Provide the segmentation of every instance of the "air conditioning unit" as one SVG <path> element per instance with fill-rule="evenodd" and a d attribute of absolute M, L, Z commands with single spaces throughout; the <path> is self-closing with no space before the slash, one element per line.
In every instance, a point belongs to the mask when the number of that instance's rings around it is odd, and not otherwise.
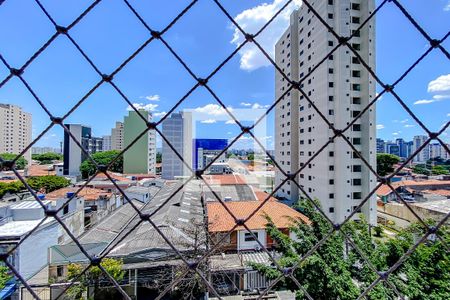
<path fill-rule="evenodd" d="M 259 251 L 263 250 L 262 249 L 260 245 L 255 245 L 254 250 Z"/>

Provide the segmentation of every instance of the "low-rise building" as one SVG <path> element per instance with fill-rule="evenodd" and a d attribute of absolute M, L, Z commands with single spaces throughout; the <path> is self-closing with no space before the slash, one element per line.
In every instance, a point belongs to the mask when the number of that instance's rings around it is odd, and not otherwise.
<path fill-rule="evenodd" d="M 147 203 L 148 202 L 158 193 L 161 188 L 157 186 L 133 186 L 128 188 L 124 191 L 124 192 L 126 196 L 127 196 L 129 200 L 137 200 L 143 203 Z"/>

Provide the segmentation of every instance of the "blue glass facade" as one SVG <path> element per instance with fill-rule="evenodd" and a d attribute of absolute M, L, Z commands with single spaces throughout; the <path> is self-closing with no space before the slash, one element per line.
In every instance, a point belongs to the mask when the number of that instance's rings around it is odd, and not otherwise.
<path fill-rule="evenodd" d="M 194 142 L 193 149 L 194 153 L 193 154 L 193 162 L 194 170 L 198 170 L 198 149 L 203 148 L 201 149 L 208 150 L 221 150 L 225 149 L 228 145 L 228 140 L 226 139 L 194 139 L 193 144 Z"/>

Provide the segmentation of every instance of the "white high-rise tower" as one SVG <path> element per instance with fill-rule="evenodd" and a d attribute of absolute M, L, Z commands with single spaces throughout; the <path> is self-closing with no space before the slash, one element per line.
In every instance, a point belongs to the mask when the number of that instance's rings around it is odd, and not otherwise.
<path fill-rule="evenodd" d="M 375 96 L 375 81 L 353 53 L 345 46 L 341 46 L 331 56 L 326 56 L 339 42 L 305 4 L 292 13 L 289 27 L 277 43 L 275 49 L 276 62 L 291 80 L 302 81 L 301 87 L 307 96 L 337 129 L 343 129 L 354 119 Z M 296 178 L 301 186 L 310 197 L 320 200 L 323 209 L 334 222 L 341 222 L 353 211 L 376 185 L 375 177 L 342 138 L 338 137 L 319 154 Z M 312 106 L 308 102 L 305 96 L 296 90 L 292 90 L 276 105 L 275 155 L 282 168 L 289 173 L 294 173 L 308 161 L 334 134 Z M 322 18 L 339 36 L 347 37 L 355 33 L 349 42 L 367 64 L 374 70 L 375 62 L 375 26 L 373 17 L 360 31 L 356 31 L 374 9 L 374 0 L 316 0 L 309 2 Z M 376 141 L 375 106 L 371 106 L 345 133 L 354 146 L 375 169 L 376 159 Z M 278 191 L 278 196 L 295 201 L 303 195 L 293 183 L 288 182 Z M 376 202 L 374 195 L 361 210 L 372 224 L 376 224 Z M 280 73 L 276 71 L 276 100 L 288 89 L 289 83 Z M 283 174 L 279 171 L 276 176 L 276 186 L 284 179 Z"/>

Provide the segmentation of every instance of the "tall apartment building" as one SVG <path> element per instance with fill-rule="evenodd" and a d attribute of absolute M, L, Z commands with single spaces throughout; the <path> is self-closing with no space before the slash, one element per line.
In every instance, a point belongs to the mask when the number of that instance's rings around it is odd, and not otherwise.
<path fill-rule="evenodd" d="M 424 147 L 421 151 L 416 154 L 413 159 L 413 162 L 418 163 L 424 163 L 428 160 L 430 159 L 430 150 L 429 143 L 428 145 Z M 418 149 L 428 140 L 428 136 L 424 135 L 417 135 L 419 136 L 414 136 L 413 139 L 412 154 Z"/>
<path fill-rule="evenodd" d="M 281 37 L 275 47 L 275 59 L 277 64 L 291 80 L 301 81 L 301 88 L 307 96 L 337 129 L 345 128 L 375 96 L 375 82 L 354 54 L 346 47 L 340 47 L 332 55 L 326 56 L 339 42 L 309 9 L 305 4 L 292 13 L 289 27 Z M 376 179 L 343 139 L 338 137 L 321 152 L 296 178 L 307 194 L 321 202 L 322 208 L 334 222 L 341 222 L 354 210 L 376 185 Z M 332 131 L 309 103 L 304 95 L 293 89 L 283 97 L 276 107 L 275 138 L 275 154 L 277 161 L 287 173 L 294 173 L 308 161 L 333 135 Z M 374 1 L 348 0 L 315 0 L 309 2 L 320 15 L 340 36 L 347 37 L 354 33 L 356 34 L 349 42 L 358 52 L 367 64 L 374 69 L 375 63 L 375 31 L 373 18 L 360 31 L 356 30 L 374 9 Z M 375 108 L 373 105 L 345 134 L 361 154 L 373 167 L 376 163 L 376 143 Z M 288 182 L 279 190 L 278 195 L 294 202 L 303 196 L 295 184 Z M 372 196 L 361 209 L 371 224 L 376 224 L 376 199 Z M 289 87 L 289 82 L 277 71 L 275 77 L 276 99 L 280 98 Z M 275 187 L 285 178 L 281 172 L 276 173 Z M 313 68 L 313 73 L 306 77 Z M 325 57 L 325 61 L 318 66 Z"/>
<path fill-rule="evenodd" d="M 124 165 L 123 164 L 124 173 L 133 174 L 146 174 L 150 173 L 155 174 L 156 170 L 156 135 L 155 130 L 150 130 L 142 136 L 124 153 L 123 157 Z M 123 147 L 125 148 L 129 146 L 147 127 L 146 123 L 141 118 L 136 111 L 129 111 L 128 116 L 125 116 L 123 126 L 123 138 L 124 142 Z M 151 113 L 145 110 L 139 110 L 140 114 L 148 121 L 151 121 L 152 117 Z"/>
<path fill-rule="evenodd" d="M 102 138 L 102 151 L 108 151 L 112 150 L 111 147 L 111 135 L 104 135 Z"/>
<path fill-rule="evenodd" d="M 80 175 L 80 166 L 82 162 L 88 158 L 86 154 L 77 144 L 67 132 L 64 132 L 63 164 L 63 174 L 70 176 L 76 176 Z M 92 131 L 90 127 L 78 124 L 67 124 L 65 125 L 76 140 L 80 143 L 82 147 L 87 153 L 92 154 L 102 151 L 102 139 L 100 138 L 92 137 Z"/>
<path fill-rule="evenodd" d="M 32 135 L 32 114 L 23 111 L 21 107 L 10 104 L 4 104 L 0 103 L 0 153 L 6 153 L 19 154 L 31 143 Z M 25 159 L 31 164 L 31 152 L 27 151 L 24 155 Z"/>
<path fill-rule="evenodd" d="M 124 128 L 124 124 L 121 122 L 116 122 L 115 126 L 111 131 L 111 150 L 119 150 L 119 151 L 123 150 L 124 140 L 124 134 L 123 132 Z"/>
<path fill-rule="evenodd" d="M 192 112 L 180 112 L 178 113 L 173 113 L 162 122 L 162 133 L 174 148 L 183 158 L 189 167 L 192 168 L 193 160 L 192 120 Z M 167 179 L 175 179 L 176 177 L 187 176 L 187 177 L 192 175 L 192 173 L 189 169 L 179 158 L 163 139 L 162 158 L 162 178 Z"/>

